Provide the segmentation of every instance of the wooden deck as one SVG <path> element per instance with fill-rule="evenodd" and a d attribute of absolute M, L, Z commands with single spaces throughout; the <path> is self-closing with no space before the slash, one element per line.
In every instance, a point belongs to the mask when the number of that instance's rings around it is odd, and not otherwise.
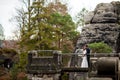
<path fill-rule="evenodd" d="M 64 67 L 66 68 L 62 68 L 61 71 L 62 72 L 88 72 L 89 69 L 87 68 L 73 67 Z"/>

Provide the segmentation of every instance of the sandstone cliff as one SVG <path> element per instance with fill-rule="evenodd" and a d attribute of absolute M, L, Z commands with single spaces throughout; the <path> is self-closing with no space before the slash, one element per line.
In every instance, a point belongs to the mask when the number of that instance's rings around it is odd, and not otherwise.
<path fill-rule="evenodd" d="M 109 3 L 101 3 L 97 5 L 94 11 L 88 13 L 85 17 L 85 21 L 86 25 L 83 27 L 81 35 L 77 42 L 77 46 L 81 47 L 82 45 L 87 43 L 88 45 L 88 43 L 101 42 L 101 41 L 105 43 L 106 43 L 113 48 L 113 51 L 114 49 L 117 53 L 120 52 L 120 7 L 119 9 L 120 5 L 120 2 L 113 2 Z"/>

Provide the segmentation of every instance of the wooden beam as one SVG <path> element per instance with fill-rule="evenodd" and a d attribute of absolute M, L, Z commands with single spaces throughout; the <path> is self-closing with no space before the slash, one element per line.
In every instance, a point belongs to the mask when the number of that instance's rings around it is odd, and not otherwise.
<path fill-rule="evenodd" d="M 78 68 L 72 67 L 74 68 L 69 67 L 71 68 L 62 68 L 61 71 L 64 72 L 88 72 L 89 69 L 87 68 Z"/>

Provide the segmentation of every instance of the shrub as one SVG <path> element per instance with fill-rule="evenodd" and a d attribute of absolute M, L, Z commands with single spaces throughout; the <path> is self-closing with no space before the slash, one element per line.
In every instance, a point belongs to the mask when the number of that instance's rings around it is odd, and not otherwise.
<path fill-rule="evenodd" d="M 106 44 L 102 42 L 97 42 L 99 43 L 93 43 L 89 44 L 89 46 L 92 51 L 92 53 L 111 53 L 112 52 L 112 48 Z"/>

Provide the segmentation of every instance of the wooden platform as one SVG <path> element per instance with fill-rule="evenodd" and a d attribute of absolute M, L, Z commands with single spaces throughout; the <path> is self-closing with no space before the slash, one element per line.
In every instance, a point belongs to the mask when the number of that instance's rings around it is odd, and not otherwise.
<path fill-rule="evenodd" d="M 88 72 L 88 68 L 83 68 L 71 67 L 65 67 L 67 68 L 62 68 L 61 71 L 64 72 Z"/>

